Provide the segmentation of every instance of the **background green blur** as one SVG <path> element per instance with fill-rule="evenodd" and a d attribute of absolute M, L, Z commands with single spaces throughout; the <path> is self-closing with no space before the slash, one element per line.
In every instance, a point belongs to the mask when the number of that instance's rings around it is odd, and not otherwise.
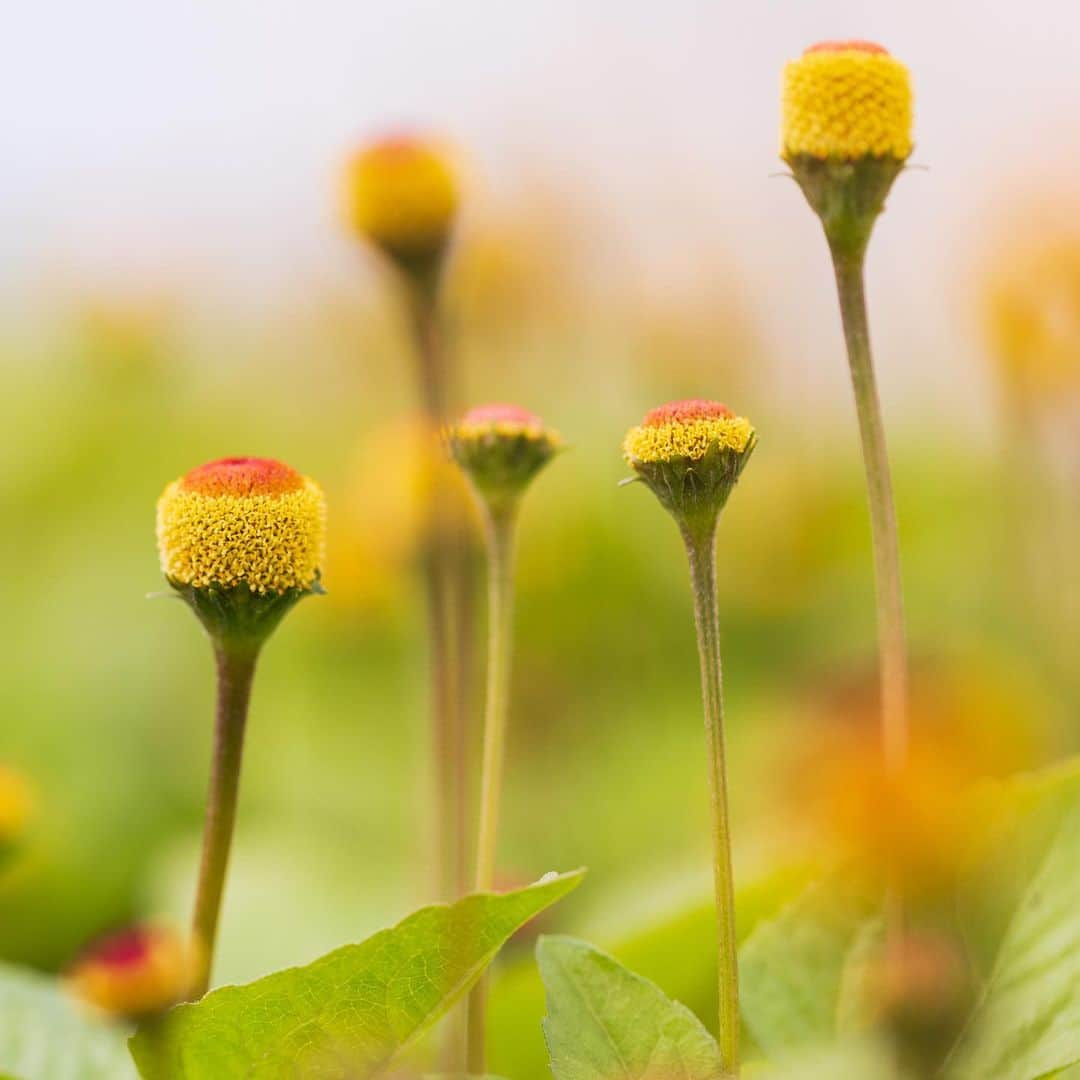
<path fill-rule="evenodd" d="M 414 414 L 414 373 L 393 286 L 371 257 L 325 221 L 310 228 L 335 248 L 333 274 L 302 276 L 257 298 L 237 266 L 234 293 L 154 248 L 152 228 L 125 273 L 64 259 L 10 288 L 0 307 L 0 566 L 0 758 L 34 790 L 32 820 L 0 879 L 0 960 L 60 971 L 96 935 L 144 916 L 188 917 L 210 753 L 212 686 L 210 650 L 190 612 L 159 592 L 153 505 L 164 484 L 200 462 L 235 453 L 279 457 L 322 482 L 331 508 L 327 596 L 302 603 L 267 647 L 256 683 L 234 857 L 220 936 L 219 981 L 245 980 L 362 937 L 433 897 L 422 595 L 415 560 L 415 499 L 402 432 Z M 550 147 L 506 166 L 478 154 L 447 294 L 455 347 L 465 371 L 464 403 L 512 399 L 540 413 L 572 447 L 534 484 L 522 519 L 510 744 L 501 860 L 507 884 L 586 864 L 588 881 L 545 922 L 610 944 L 642 925 L 694 917 L 708 897 L 707 798 L 692 616 L 681 547 L 673 526 L 643 487 L 622 488 L 621 436 L 651 405 L 685 396 L 719 397 L 755 421 L 761 443 L 721 522 L 719 569 L 738 877 L 776 883 L 778 903 L 805 860 L 784 794 L 791 748 L 806 745 L 833 695 L 872 679 L 876 654 L 872 570 L 859 450 L 823 242 L 795 187 L 765 180 L 775 161 L 738 149 L 697 176 L 689 206 L 679 202 L 680 160 L 635 159 L 656 181 L 628 201 L 595 172 L 569 167 Z M 990 702 L 1007 751 L 987 768 L 1003 772 L 1038 766 L 1078 748 L 1077 377 L 1018 389 L 1012 368 L 1046 348 L 1037 326 L 1018 345 L 1001 328 L 993 280 L 1013 258 L 974 241 L 948 256 L 954 279 L 928 315 L 905 284 L 942 260 L 941 209 L 957 182 L 904 175 L 874 245 L 870 279 L 899 511 L 910 635 L 918 682 L 959 678 Z M 1021 235 L 1027 249 L 1061 246 L 1068 170 L 1049 185 L 1003 177 L 971 195 L 953 238 Z M 1080 275 L 1062 269 L 1047 321 L 1068 370 L 1080 368 Z M 749 177 L 788 227 L 715 228 L 704 189 L 737 221 L 730 193 Z M 304 178 L 304 200 L 334 205 L 333 157 L 350 149 L 344 136 Z M 623 265 L 639 225 L 665 259 Z M 680 986 L 685 995 L 709 994 L 705 963 Z M 1017 108 L 1039 113 L 1037 86 L 1024 83 Z M 921 71 L 914 33 L 904 32 L 918 90 Z M 105 231 L 77 244 L 98 254 L 110 244 Z M 775 46 L 767 81 L 788 53 Z M 723 125 L 694 139 L 723 141 Z"/>

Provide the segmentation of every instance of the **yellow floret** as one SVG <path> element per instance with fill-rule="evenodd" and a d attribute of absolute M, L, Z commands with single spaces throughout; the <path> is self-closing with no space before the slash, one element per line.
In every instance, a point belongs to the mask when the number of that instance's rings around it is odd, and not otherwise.
<path fill-rule="evenodd" d="M 279 493 L 245 495 L 211 495 L 183 489 L 181 480 L 168 485 L 157 506 L 157 535 L 162 570 L 171 580 L 198 588 L 216 585 L 227 588 L 242 584 L 259 593 L 311 588 L 324 558 L 325 530 L 325 502 L 321 487 L 306 477 L 298 490 Z"/>
<path fill-rule="evenodd" d="M 634 427 L 628 432 L 623 444 L 624 456 L 629 464 L 671 461 L 680 457 L 695 461 L 702 459 L 711 448 L 730 449 L 740 454 L 746 451 L 754 435 L 753 425 L 744 417 L 704 417 L 697 419 Z"/>
<path fill-rule="evenodd" d="M 906 67 L 887 53 L 848 49 L 837 51 L 814 51 L 786 64 L 783 79 L 781 138 L 781 156 L 787 158 L 803 154 L 822 159 L 854 160 L 866 157 L 893 157 L 904 161 L 912 151 L 912 91 Z"/>

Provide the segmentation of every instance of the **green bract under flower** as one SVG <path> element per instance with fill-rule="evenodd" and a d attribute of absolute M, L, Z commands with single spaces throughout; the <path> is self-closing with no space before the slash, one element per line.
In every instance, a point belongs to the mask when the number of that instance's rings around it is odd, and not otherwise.
<path fill-rule="evenodd" d="M 466 473 L 481 496 L 490 501 L 509 501 L 520 495 L 535 476 L 561 448 L 561 440 L 557 433 L 546 427 L 539 417 L 515 405 L 487 405 L 471 409 L 446 433 L 451 456 Z"/>
<path fill-rule="evenodd" d="M 667 404 L 649 412 L 641 423 L 628 432 L 623 445 L 624 457 L 637 476 L 647 484 L 665 507 L 684 525 L 699 523 L 709 527 L 725 503 L 756 444 L 756 433 L 750 422 L 716 401 L 687 400 Z"/>

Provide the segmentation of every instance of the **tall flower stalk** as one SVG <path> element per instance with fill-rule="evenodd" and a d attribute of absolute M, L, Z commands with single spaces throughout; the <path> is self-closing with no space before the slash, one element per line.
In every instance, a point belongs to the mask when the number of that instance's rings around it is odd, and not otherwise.
<path fill-rule="evenodd" d="M 859 41 L 841 41 L 816 44 L 784 68 L 781 154 L 823 226 L 833 263 L 863 451 L 873 539 L 878 627 L 883 753 L 893 775 L 903 770 L 908 744 L 907 690 L 908 672 L 897 523 L 885 434 L 872 357 L 864 285 L 865 256 L 873 226 L 912 149 L 912 95 L 907 69 L 878 45 Z"/>
<path fill-rule="evenodd" d="M 528 485 L 559 449 L 560 439 L 535 415 L 513 405 L 490 405 L 473 408 L 447 433 L 451 454 L 469 478 L 483 518 L 488 566 L 488 649 L 479 824 L 476 848 L 475 890 L 490 891 L 495 883 L 498 833 L 508 721 L 514 591 L 514 554 L 520 501 Z M 483 981 L 471 992 L 468 1008 L 467 1068 L 471 1075 L 483 1075 L 486 1070 L 485 1036 L 486 985 Z"/>
<path fill-rule="evenodd" d="M 441 296 L 443 278 L 459 202 L 458 185 L 447 158 L 432 142 L 401 134 L 381 139 L 364 148 L 350 163 L 346 179 L 346 208 L 351 228 L 386 258 L 401 288 L 416 362 L 418 391 L 428 430 L 428 442 L 433 448 L 448 420 L 457 380 L 446 338 Z M 439 894 L 451 899 L 466 891 L 468 868 L 468 749 L 467 710 L 471 637 L 471 569 L 462 508 L 455 492 L 439 481 L 436 473 L 426 534 L 422 541 L 430 655 L 431 744 L 434 761 L 436 794 L 433 804 L 437 842 L 436 877 Z"/>
<path fill-rule="evenodd" d="M 738 1077 L 740 1065 L 740 1026 L 737 951 L 725 743 L 718 605 L 716 586 L 716 536 L 719 516 L 757 441 L 751 424 L 718 402 L 693 400 L 670 403 L 648 413 L 640 426 L 630 429 L 623 444 L 626 461 L 674 518 L 683 539 L 688 558 L 696 624 L 706 737 L 717 930 L 717 963 L 719 996 L 718 1043 L 726 1076 Z"/>
<path fill-rule="evenodd" d="M 228 458 L 196 468 L 166 488 L 157 505 L 157 538 L 162 569 L 169 583 L 194 611 L 211 640 L 215 656 L 218 690 L 212 766 L 192 930 L 190 998 L 200 998 L 209 987 L 236 812 L 244 737 L 252 682 L 261 647 L 289 609 L 304 596 L 321 591 L 319 580 L 325 540 L 325 501 L 319 485 L 278 461 L 254 458 Z"/>

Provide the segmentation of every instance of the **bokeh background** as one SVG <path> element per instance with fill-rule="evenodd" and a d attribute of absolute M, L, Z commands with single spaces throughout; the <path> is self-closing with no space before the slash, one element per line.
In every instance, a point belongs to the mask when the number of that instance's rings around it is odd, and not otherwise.
<path fill-rule="evenodd" d="M 243 980 L 358 938 L 431 898 L 423 608 L 416 569 L 417 489 L 410 437 L 415 391 L 403 324 L 387 277 L 340 225 L 341 163 L 364 138 L 394 128 L 435 132 L 456 145 L 468 194 L 448 294 L 469 400 L 515 400 L 541 413 L 573 445 L 531 492 L 524 519 L 503 863 L 509 883 L 585 863 L 590 881 L 552 920 L 608 944 L 654 921 L 708 918 L 706 795 L 690 600 L 676 531 L 643 489 L 619 490 L 621 434 L 646 408 L 673 397 L 720 397 L 757 422 L 762 442 L 723 520 L 719 559 L 739 874 L 786 887 L 809 850 L 789 795 L 793 759 L 811 773 L 830 756 L 829 717 L 871 713 L 875 640 L 869 536 L 855 423 L 828 264 L 818 225 L 776 158 L 779 67 L 823 36 L 880 39 L 910 65 L 917 95 L 915 165 L 898 183 L 871 247 L 869 286 L 880 380 L 894 459 L 920 725 L 971 735 L 962 756 L 972 775 L 1034 768 L 1075 749 L 1080 633 L 1080 427 L 1080 74 L 1075 6 L 1062 2 L 866 5 L 853 3 L 369 3 L 73 4 L 53 0 L 17 12 L 3 63 L 0 192 L 0 557 L 5 568 L 0 626 L 0 761 L 30 785 L 33 811 L 0 881 L 0 958 L 60 970 L 97 934 L 144 915 L 187 917 L 209 757 L 212 686 L 208 647 L 182 605 L 145 596 L 159 589 L 152 506 L 163 484 L 199 462 L 232 453 L 278 456 L 322 481 L 331 503 L 327 597 L 301 605 L 268 647 L 257 684 L 218 974 Z M 510 1076 L 515 1055 L 543 1055 L 538 1029 L 503 1050 Z M 706 999 L 708 967 L 672 989 Z"/>

